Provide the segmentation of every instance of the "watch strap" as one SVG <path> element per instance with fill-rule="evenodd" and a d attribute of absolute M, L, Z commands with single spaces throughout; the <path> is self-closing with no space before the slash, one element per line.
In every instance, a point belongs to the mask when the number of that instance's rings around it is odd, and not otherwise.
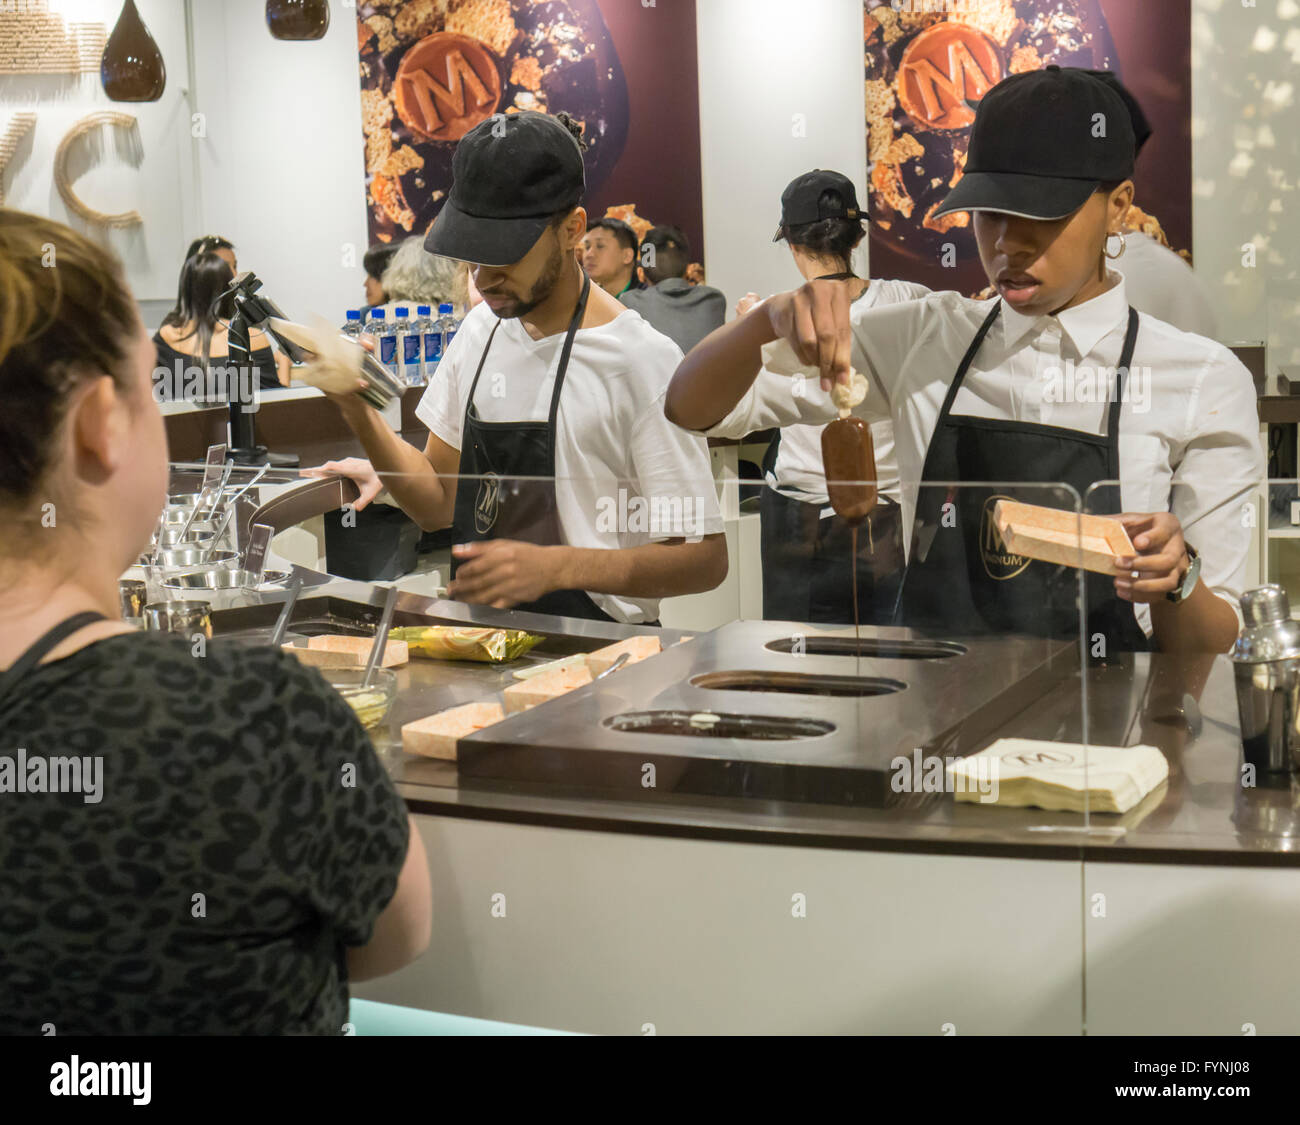
<path fill-rule="evenodd" d="M 1194 590 L 1200 576 L 1201 562 L 1199 554 L 1190 544 L 1184 544 L 1189 560 L 1189 566 L 1178 588 L 1166 594 L 1167 600 L 1175 604 L 1180 603 L 1188 598 Z"/>

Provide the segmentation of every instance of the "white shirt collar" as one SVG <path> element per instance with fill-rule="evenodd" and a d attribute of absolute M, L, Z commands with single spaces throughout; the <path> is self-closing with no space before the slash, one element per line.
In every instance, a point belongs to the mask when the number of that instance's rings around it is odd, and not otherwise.
<path fill-rule="evenodd" d="M 1101 339 L 1127 318 L 1128 301 L 1123 275 L 1113 269 L 1108 272 L 1118 280 L 1110 289 L 1082 304 L 1067 309 L 1055 317 L 1045 315 L 1033 317 L 1019 313 L 1003 301 L 1002 314 L 1004 343 L 1008 349 L 1016 348 L 1029 334 L 1042 332 L 1054 322 L 1059 324 L 1063 334 L 1070 339 L 1080 357 L 1087 356 Z"/>

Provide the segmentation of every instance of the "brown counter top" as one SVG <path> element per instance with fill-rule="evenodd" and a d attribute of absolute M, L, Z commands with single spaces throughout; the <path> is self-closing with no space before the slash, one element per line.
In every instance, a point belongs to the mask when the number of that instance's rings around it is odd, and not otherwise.
<path fill-rule="evenodd" d="M 412 812 L 578 829 L 843 849 L 1110 862 L 1300 866 L 1300 797 L 1287 777 L 1276 787 L 1240 788 L 1240 753 L 1231 662 L 1215 657 L 1197 707 L 1182 715 L 1177 672 L 1171 679 L 1162 657 L 1136 656 L 1130 667 L 1098 670 L 1089 675 L 1091 741 L 1123 746 L 1143 742 L 1158 746 L 1170 761 L 1168 784 L 1126 815 L 1093 814 L 1089 831 L 1078 814 L 957 804 L 949 794 L 924 794 L 909 807 L 865 808 L 659 793 L 633 800 L 539 784 L 472 782 L 458 777 L 455 765 L 410 757 L 380 737 L 380 750 Z M 1077 682 L 1036 703 L 1026 722 L 1017 722 L 1016 735 L 1070 741 L 1083 739 L 1080 699 Z"/>

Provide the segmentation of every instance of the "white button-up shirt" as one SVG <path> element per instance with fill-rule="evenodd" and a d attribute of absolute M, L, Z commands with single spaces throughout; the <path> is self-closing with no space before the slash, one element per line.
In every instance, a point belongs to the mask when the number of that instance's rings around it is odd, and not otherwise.
<path fill-rule="evenodd" d="M 1248 371 L 1225 346 L 1142 315 L 1119 423 L 1120 504 L 1127 513 L 1173 512 L 1202 559 L 1202 581 L 1233 605 L 1247 584 L 1248 549 L 1255 525 L 1253 503 L 1265 472 L 1254 388 Z M 1127 324 L 1128 301 L 1122 276 L 1113 273 L 1111 289 L 1056 316 L 1027 317 L 1004 305 L 955 397 L 951 413 L 1072 429 L 1102 436 Z M 904 303 L 851 310 L 853 365 L 869 379 L 868 397 L 854 412 L 869 421 L 893 419 L 905 525 L 910 529 L 928 445 L 956 368 L 995 301 L 974 301 L 951 291 Z M 772 427 L 826 422 L 837 414 L 818 382 L 758 380 L 711 434 L 736 435 Z M 1065 508 L 1067 495 L 1045 490 L 1041 503 Z M 1139 624 L 1150 633 L 1149 609 L 1137 606 Z"/>

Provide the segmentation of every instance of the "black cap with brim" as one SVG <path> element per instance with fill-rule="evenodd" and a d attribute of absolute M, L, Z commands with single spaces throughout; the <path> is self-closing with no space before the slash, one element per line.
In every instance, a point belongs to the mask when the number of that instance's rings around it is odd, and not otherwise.
<path fill-rule="evenodd" d="M 453 181 L 450 194 L 424 242 L 428 252 L 480 265 L 502 267 L 514 264 L 527 255 L 555 216 L 569 212 L 584 198 L 585 172 L 582 148 L 565 121 L 540 112 L 526 111 L 495 115 L 474 126 L 458 143 L 453 159 Z"/>
<path fill-rule="evenodd" d="M 532 249 L 551 221 L 552 215 L 506 218 L 476 216 L 463 211 L 448 199 L 425 239 L 425 249 L 433 254 L 490 267 L 505 267 L 518 262 Z"/>
<path fill-rule="evenodd" d="M 955 212 L 994 211 L 1036 220 L 1050 221 L 1067 217 L 1081 208 L 1098 188 L 1100 181 L 1050 177 L 1028 174 L 993 172 L 972 172 L 966 173 L 933 214 L 932 219 Z"/>
<path fill-rule="evenodd" d="M 1060 220 L 1078 211 L 1102 183 L 1126 181 L 1133 173 L 1135 154 L 1134 119 L 1116 84 L 1086 70 L 1050 65 L 1042 70 L 1018 73 L 1002 80 L 979 101 L 971 131 L 964 175 L 931 216 L 932 220 L 954 212 L 993 211 L 1041 221 Z"/>

